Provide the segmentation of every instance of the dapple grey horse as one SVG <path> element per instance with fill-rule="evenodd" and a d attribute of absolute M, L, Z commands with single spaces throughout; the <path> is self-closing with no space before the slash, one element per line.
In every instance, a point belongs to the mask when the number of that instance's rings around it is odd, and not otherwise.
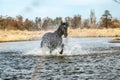
<path fill-rule="evenodd" d="M 61 23 L 57 30 L 52 33 L 50 32 L 44 34 L 41 41 L 41 48 L 46 47 L 50 50 L 50 53 L 52 53 L 52 51 L 59 47 L 61 48 L 60 54 L 64 53 L 63 52 L 64 44 L 62 42 L 62 38 L 63 34 L 65 38 L 66 37 L 68 36 L 67 30 L 68 26 L 68 23 L 66 22 L 61 22 Z"/>

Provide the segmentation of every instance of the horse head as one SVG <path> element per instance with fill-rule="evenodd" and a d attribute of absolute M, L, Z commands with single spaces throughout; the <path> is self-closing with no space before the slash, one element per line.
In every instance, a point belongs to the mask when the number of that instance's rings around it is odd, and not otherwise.
<path fill-rule="evenodd" d="M 67 30 L 69 29 L 67 29 L 69 25 L 68 26 L 68 22 L 61 22 L 60 27 L 61 32 L 64 36 L 65 37 L 69 36 L 68 35 L 68 31 Z"/>

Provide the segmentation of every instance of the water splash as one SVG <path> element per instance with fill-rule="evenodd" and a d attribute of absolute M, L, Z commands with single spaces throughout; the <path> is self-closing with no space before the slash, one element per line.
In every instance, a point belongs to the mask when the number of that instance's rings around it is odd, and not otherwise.
<path fill-rule="evenodd" d="M 65 46 L 64 45 L 64 49 L 63 54 L 59 54 L 59 53 L 61 50 L 61 48 L 58 48 L 52 51 L 52 53 L 49 52 L 51 51 L 47 48 L 36 48 L 32 50 L 25 52 L 24 55 L 28 55 L 39 56 L 69 56 L 82 55 L 88 54 L 88 51 L 87 50 L 83 50 L 83 48 L 80 44 L 76 44 L 70 43 L 68 38 L 65 38 L 63 42 Z"/>

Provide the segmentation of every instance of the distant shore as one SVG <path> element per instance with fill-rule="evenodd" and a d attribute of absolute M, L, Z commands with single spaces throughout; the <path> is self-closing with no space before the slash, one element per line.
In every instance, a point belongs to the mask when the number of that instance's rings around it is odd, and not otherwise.
<path fill-rule="evenodd" d="M 23 41 L 35 40 L 40 38 L 42 33 L 44 32 L 42 31 L 22 31 L 16 30 L 18 31 L 12 30 L 10 31 L 0 31 L 0 42 L 10 42 Z"/>
<path fill-rule="evenodd" d="M 109 42 L 112 43 L 120 43 L 120 36 L 119 38 L 115 38 L 111 41 Z"/>
<path fill-rule="evenodd" d="M 13 30 L 8 30 L 10 31 L 0 31 L 0 42 L 10 42 L 19 41 L 23 41 L 36 40 L 41 39 L 42 35 L 46 33 L 47 32 L 53 32 L 53 30 L 46 31 L 40 30 L 42 31 L 25 31 L 15 30 L 17 31 Z M 74 37 L 72 38 L 76 37 L 75 38 L 79 37 L 77 38 L 84 37 L 120 37 L 120 28 L 116 28 L 114 29 L 110 28 L 106 29 L 70 29 L 69 27 L 68 32 L 68 37 Z M 114 40 L 110 42 L 120 42 L 120 38 L 115 38 L 117 39 L 112 39 Z"/>

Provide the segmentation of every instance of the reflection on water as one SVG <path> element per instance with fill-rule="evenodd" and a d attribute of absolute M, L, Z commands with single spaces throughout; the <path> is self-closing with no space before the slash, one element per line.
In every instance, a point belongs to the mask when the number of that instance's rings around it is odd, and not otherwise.
<path fill-rule="evenodd" d="M 0 43 L 0 80 L 47 80 L 94 80 L 120 80 L 120 44 L 118 43 L 107 43 L 113 38 L 67 38 L 69 39 L 64 39 L 65 48 L 62 56 L 57 56 L 60 54 L 53 53 L 53 56 L 44 56 L 45 54 L 44 52 L 43 54 L 40 48 L 40 41 L 32 41 L 16 42 Z M 49 54 L 48 54 L 46 55 L 51 55 Z"/>

